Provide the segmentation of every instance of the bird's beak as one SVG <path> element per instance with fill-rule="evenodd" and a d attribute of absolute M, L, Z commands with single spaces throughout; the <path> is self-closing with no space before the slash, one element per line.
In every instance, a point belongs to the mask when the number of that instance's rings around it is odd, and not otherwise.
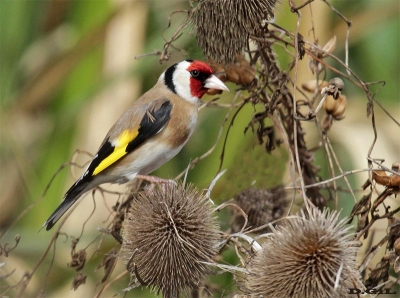
<path fill-rule="evenodd" d="M 229 90 L 223 82 L 214 75 L 210 75 L 212 76 L 205 80 L 204 88 L 210 89 L 214 89 L 226 91 L 230 92 Z"/>

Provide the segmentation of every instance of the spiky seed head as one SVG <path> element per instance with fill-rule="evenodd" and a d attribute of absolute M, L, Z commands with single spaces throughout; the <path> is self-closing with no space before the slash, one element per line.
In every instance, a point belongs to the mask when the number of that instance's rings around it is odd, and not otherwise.
<path fill-rule="evenodd" d="M 239 193 L 234 199 L 234 203 L 238 205 L 248 216 L 248 220 L 246 228 L 250 228 L 251 229 L 259 227 L 284 216 L 288 201 L 286 192 L 282 186 L 279 186 L 271 189 L 267 189 L 249 188 Z M 233 232 L 238 232 L 243 226 L 245 222 L 242 214 L 236 209 L 232 209 L 233 214 L 231 227 L 232 227 Z M 266 228 L 259 231 L 259 234 L 270 230 Z"/>
<path fill-rule="evenodd" d="M 207 57 L 214 59 L 218 62 L 228 64 L 234 62 L 235 54 L 241 54 L 248 44 L 249 35 L 254 34 L 258 35 L 263 31 L 266 23 L 274 18 L 274 11 L 277 0 L 201 0 L 193 12 L 191 21 L 196 31 L 198 43 Z"/>
<path fill-rule="evenodd" d="M 213 210 L 208 198 L 200 191 L 191 185 L 186 185 L 169 183 L 161 185 L 153 185 L 140 192 L 132 202 L 124 224 L 123 237 L 123 243 L 121 254 L 125 260 L 129 272 L 137 277 L 140 282 L 145 284 L 165 297 L 178 297 L 180 292 L 187 292 L 190 288 L 198 288 L 202 278 L 210 269 L 204 262 L 211 262 L 218 251 L 218 241 L 220 237 L 218 226 L 213 215 Z"/>
<path fill-rule="evenodd" d="M 288 297 L 297 298 L 310 297 L 316 298 L 337 297 L 345 297 L 348 288 L 363 288 L 356 266 L 356 257 L 358 242 L 351 240 L 353 239 L 345 220 L 339 220 L 339 213 L 335 212 L 329 213 L 326 209 L 323 213 L 315 208 L 308 216 L 302 215 L 297 218 L 288 219 L 271 234 L 263 245 L 262 249 L 249 262 L 245 285 L 252 295 L 264 295 L 264 297 Z"/>

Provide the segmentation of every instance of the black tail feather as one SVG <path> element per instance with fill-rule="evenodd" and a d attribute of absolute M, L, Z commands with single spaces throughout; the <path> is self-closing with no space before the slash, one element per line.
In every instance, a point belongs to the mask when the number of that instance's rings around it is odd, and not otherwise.
<path fill-rule="evenodd" d="M 86 193 L 86 188 L 90 182 L 90 179 L 89 181 L 85 179 L 80 179 L 82 180 L 77 181 L 67 192 L 64 197 L 63 201 L 61 203 L 44 224 L 43 227 L 46 226 L 47 231 L 51 229 L 55 224 L 62 216 L 80 197 L 85 191 Z"/>

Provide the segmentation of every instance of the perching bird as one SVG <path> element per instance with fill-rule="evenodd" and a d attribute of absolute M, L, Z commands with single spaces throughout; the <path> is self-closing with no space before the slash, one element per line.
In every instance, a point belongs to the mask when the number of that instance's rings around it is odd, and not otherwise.
<path fill-rule="evenodd" d="M 199 100 L 206 93 L 208 89 L 229 90 L 213 73 L 211 68 L 204 62 L 196 60 L 185 60 L 170 67 L 161 75 L 156 85 L 136 100 L 133 104 L 119 119 L 108 132 L 97 153 L 83 174 L 65 194 L 62 202 L 44 224 L 47 230 L 51 229 L 64 213 L 86 192 L 104 183 L 124 183 L 137 178 L 148 178 L 152 176 L 143 176 L 150 173 L 172 158 L 180 151 L 194 131 L 197 119 Z"/>

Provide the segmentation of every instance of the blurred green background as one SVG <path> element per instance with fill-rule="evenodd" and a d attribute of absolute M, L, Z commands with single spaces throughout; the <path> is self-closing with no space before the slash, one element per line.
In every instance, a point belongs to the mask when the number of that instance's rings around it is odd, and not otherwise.
<path fill-rule="evenodd" d="M 171 60 L 160 66 L 157 55 L 148 55 L 135 60 L 135 56 L 161 50 L 166 39 L 171 36 L 185 16 L 185 12 L 172 16 L 171 27 L 167 29 L 170 13 L 190 7 L 187 1 L 154 1 L 92 0 L 72 1 L 0 0 L 0 98 L 1 102 L 0 167 L 1 206 L 0 211 L 1 245 L 13 245 L 16 233 L 22 237 L 19 245 L 7 258 L 1 257 L 0 275 L 16 271 L 2 282 L 0 293 L 18 282 L 38 261 L 53 234 L 38 230 L 60 201 L 65 191 L 79 174 L 80 168 L 67 166 L 56 176 L 45 196 L 41 197 L 51 179 L 61 165 L 70 161 L 76 148 L 94 154 L 106 132 L 131 102 L 154 84 L 163 70 L 171 64 L 186 58 L 204 58 L 200 49 L 196 46 L 194 34 L 185 33 L 175 44 L 181 51 L 171 49 Z M 350 68 L 366 81 L 386 80 L 386 86 L 377 93 L 376 98 L 396 119 L 400 121 L 400 17 L 400 5 L 398 0 L 361 1 L 332 1 L 333 5 L 352 22 L 349 42 Z M 267 155 L 250 130 L 245 136 L 242 132 L 256 111 L 251 107 L 247 107 L 238 114 L 230 133 L 222 169 L 229 169 L 214 188 L 213 197 L 218 203 L 227 200 L 255 180 L 257 186 L 268 187 L 291 182 L 286 170 L 287 154 L 283 147 Z M 23 297 L 37 297 L 43 290 L 45 297 L 91 297 L 100 291 L 103 269 L 94 270 L 104 256 L 116 244 L 111 237 L 103 237 L 101 247 L 92 244 L 84 272 L 88 276 L 86 284 L 75 291 L 70 290 L 75 270 L 68 267 L 71 238 L 60 236 L 54 256 L 54 246 L 26 288 Z M 366 99 L 361 89 L 346 83 L 345 93 L 349 100 L 345 119 L 335 124 L 330 135 L 344 170 L 368 167 L 365 158 L 373 138 L 370 119 L 366 117 Z M 190 161 L 206 152 L 215 142 L 228 109 L 213 107 L 201 109 L 198 127 L 194 136 L 178 156 L 154 173 L 163 178 L 173 178 L 185 169 Z M 310 29 L 313 23 L 320 44 L 324 44 L 335 34 L 338 40 L 334 54 L 344 61 L 344 47 L 346 24 L 321 1 L 314 1 L 311 10 L 307 8 L 302 11 L 301 32 L 306 40 L 314 41 Z M 400 159 L 399 128 L 382 110 L 376 107 L 379 139 L 372 155 L 387 159 L 387 166 Z M 188 173 L 188 180 L 201 188 L 207 188 L 219 168 L 222 142 L 227 128 L 226 124 L 221 138 L 212 154 L 200 162 Z M 108 210 L 99 195 L 95 213 L 88 222 L 79 246 L 83 248 L 98 240 L 99 234 L 96 228 L 104 225 Z M 81 203 L 65 224 L 62 230 L 79 238 L 83 223 L 93 209 L 93 200 L 87 199 Z M 290 12 L 287 2 L 283 0 L 276 17 L 279 25 L 291 31 L 296 28 L 296 16 Z M 125 276 L 104 291 L 104 296 L 110 297 L 128 286 L 129 278 Z M 323 152 L 316 152 L 316 163 L 322 167 L 321 176 L 328 179 L 327 162 Z M 302 82 L 314 78 L 306 69 L 306 58 L 301 63 L 298 80 Z M 344 194 L 339 203 L 345 214 L 349 214 L 354 201 Z M 287 70 L 290 61 L 284 51 L 277 53 L 282 69 Z M 317 145 L 319 136 L 311 130 L 308 136 L 309 148 Z M 351 176 L 350 180 L 358 189 L 367 177 L 366 173 L 363 177 Z M 146 289 L 133 290 L 134 297 L 154 297 Z M 221 95 L 220 103 L 232 103 L 233 93 Z M 82 165 L 90 159 L 83 153 L 78 155 L 76 161 Z M 123 263 L 119 262 L 111 280 L 123 271 Z M 10 297 L 17 295 L 14 288 L 4 294 Z M 14 225 L 10 226 L 24 210 L 28 211 Z M 342 67 L 331 60 L 326 61 L 344 72 Z M 112 206 L 116 198 L 111 198 L 107 206 Z M 223 276 L 226 287 L 231 279 Z M 123 186 L 109 188 L 124 191 Z M 370 88 L 375 91 L 379 89 L 379 84 Z M 222 227 L 228 226 L 228 222 L 221 222 Z M 237 87 L 230 85 L 231 92 Z"/>

